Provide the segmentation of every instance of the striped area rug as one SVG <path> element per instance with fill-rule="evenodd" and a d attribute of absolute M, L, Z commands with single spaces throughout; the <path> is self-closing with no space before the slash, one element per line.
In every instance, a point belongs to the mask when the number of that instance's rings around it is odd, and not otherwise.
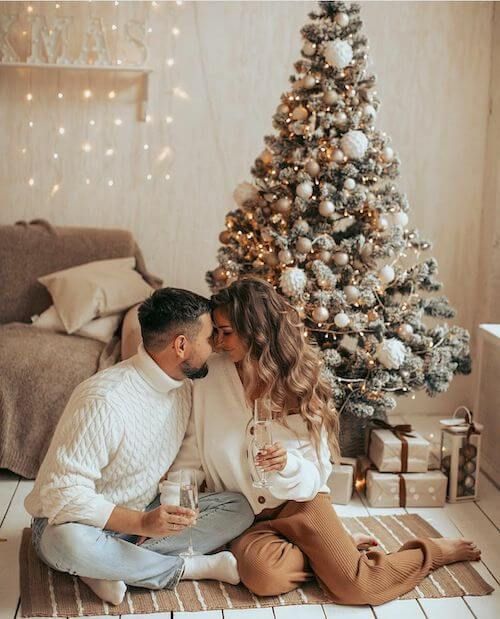
<path fill-rule="evenodd" d="M 111 606 L 99 600 L 78 578 L 52 570 L 39 560 L 31 544 L 31 529 L 24 529 L 20 553 L 21 583 L 21 609 L 23 617 L 71 617 L 89 615 L 112 615 L 174 611 L 194 611 L 239 608 L 255 608 L 296 604 L 318 604 L 332 602 L 314 580 L 302 587 L 279 597 L 257 597 L 241 585 L 233 586 L 214 581 L 183 581 L 172 591 L 152 591 L 130 587 L 123 603 L 118 606 Z M 404 542 L 415 537 L 441 537 L 420 515 L 407 515 L 372 517 L 342 518 L 343 524 L 350 533 L 364 532 L 375 536 L 379 541 L 381 548 L 388 552 L 396 551 Z M 467 595 L 485 595 L 493 590 L 479 575 L 470 563 L 460 563 L 443 567 L 433 572 L 421 582 L 419 586 L 405 595 L 401 599 L 455 597 Z"/>

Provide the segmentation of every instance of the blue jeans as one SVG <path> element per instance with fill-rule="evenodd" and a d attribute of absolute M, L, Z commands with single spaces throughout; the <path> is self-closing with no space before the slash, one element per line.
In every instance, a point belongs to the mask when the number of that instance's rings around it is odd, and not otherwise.
<path fill-rule="evenodd" d="M 152 589 L 174 588 L 182 575 L 185 561 L 177 555 L 188 548 L 191 533 L 194 550 L 203 554 L 210 553 L 238 536 L 254 522 L 254 514 L 246 499 L 241 494 L 229 492 L 216 493 L 201 493 L 199 497 L 199 513 L 196 525 L 185 529 L 180 534 L 166 537 L 149 539 L 140 546 L 135 545 L 138 536 L 121 534 L 79 523 L 67 523 L 49 526 L 46 518 L 34 518 L 32 540 L 38 555 L 50 567 L 56 570 L 80 576 L 109 580 L 121 580 L 130 585 Z M 159 506 L 159 496 L 147 507 L 148 511 Z"/>

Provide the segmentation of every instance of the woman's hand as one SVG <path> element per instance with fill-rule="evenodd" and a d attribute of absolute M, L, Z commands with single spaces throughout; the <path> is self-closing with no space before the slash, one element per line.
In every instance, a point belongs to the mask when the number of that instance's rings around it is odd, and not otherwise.
<path fill-rule="evenodd" d="M 285 467 L 287 463 L 287 452 L 278 441 L 272 445 L 268 445 L 259 451 L 255 459 L 255 463 L 257 467 L 266 472 L 273 471 L 282 471 Z"/>

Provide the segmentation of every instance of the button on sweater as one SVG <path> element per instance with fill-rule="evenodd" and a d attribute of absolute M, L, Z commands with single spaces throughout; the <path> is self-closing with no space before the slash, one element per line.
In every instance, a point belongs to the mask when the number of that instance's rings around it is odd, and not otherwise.
<path fill-rule="evenodd" d="M 175 459 L 185 433 L 191 409 L 191 382 L 173 380 L 158 366 L 141 345 L 137 355 L 89 378 L 75 389 L 60 419 L 32 491 L 25 500 L 25 508 L 33 517 L 46 517 L 51 525 L 77 521 L 103 529 L 116 505 L 141 511 L 157 496 L 159 480 Z"/>

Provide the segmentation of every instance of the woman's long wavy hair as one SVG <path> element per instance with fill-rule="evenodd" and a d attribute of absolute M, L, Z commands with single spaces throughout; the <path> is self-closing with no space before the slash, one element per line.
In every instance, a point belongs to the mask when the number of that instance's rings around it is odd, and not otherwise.
<path fill-rule="evenodd" d="M 246 345 L 248 350 L 242 364 L 245 393 L 250 401 L 260 398 L 269 398 L 272 404 L 273 418 L 286 424 L 286 415 L 298 412 L 304 418 L 314 445 L 319 455 L 320 436 L 323 426 L 327 432 L 331 456 L 336 461 L 340 455 L 338 439 L 339 425 L 338 413 L 333 405 L 328 385 L 321 371 L 322 362 L 317 348 L 307 342 L 304 326 L 296 310 L 267 282 L 253 277 L 247 277 L 233 283 L 211 297 L 213 309 L 220 308 L 230 321 L 233 328 Z"/>

